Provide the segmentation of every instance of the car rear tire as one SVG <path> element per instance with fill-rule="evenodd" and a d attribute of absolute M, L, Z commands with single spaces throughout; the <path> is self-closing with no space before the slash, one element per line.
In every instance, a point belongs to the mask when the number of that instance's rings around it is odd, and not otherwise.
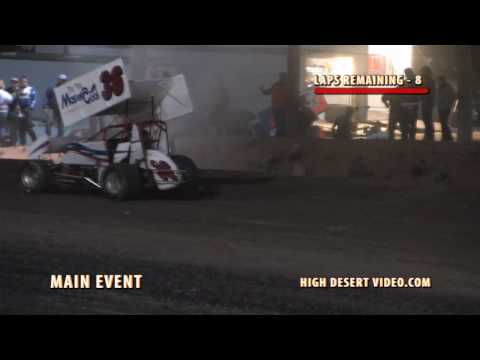
<path fill-rule="evenodd" d="M 119 201 L 134 200 L 139 198 L 141 194 L 143 186 L 140 172 L 137 166 L 126 164 L 118 164 L 111 167 L 107 172 L 104 178 L 103 187 L 105 193 L 110 199 Z"/>
<path fill-rule="evenodd" d="M 23 168 L 20 177 L 21 184 L 23 189 L 27 193 L 40 193 L 45 192 L 48 190 L 50 183 L 50 172 L 48 164 L 44 162 L 35 162 L 31 161 L 26 164 Z"/>

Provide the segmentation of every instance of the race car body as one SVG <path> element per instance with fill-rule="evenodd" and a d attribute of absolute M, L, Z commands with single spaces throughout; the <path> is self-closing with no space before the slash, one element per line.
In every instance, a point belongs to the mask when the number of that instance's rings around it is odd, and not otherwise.
<path fill-rule="evenodd" d="M 44 137 L 39 139 L 28 148 L 28 162 L 21 173 L 21 183 L 26 192 L 42 192 L 56 185 L 88 186 L 104 191 L 110 198 L 121 200 L 137 198 L 145 187 L 153 187 L 161 191 L 171 190 L 194 183 L 197 176 L 196 164 L 186 156 L 173 155 L 169 145 L 167 122 L 157 119 L 159 112 L 154 109 L 158 102 L 153 95 L 149 101 L 141 103 L 142 107 L 128 100 L 125 103 L 126 114 L 119 117 L 120 121 L 104 127 L 96 132 L 80 131 L 61 138 Z M 129 117 L 128 109 L 132 108 L 137 105 L 137 116 Z M 151 105 L 149 115 L 145 115 L 145 104 Z M 116 107 L 116 115 L 120 114 L 122 107 Z M 78 108 L 74 110 L 79 113 L 83 110 Z M 150 118 L 142 120 L 146 116 Z"/>

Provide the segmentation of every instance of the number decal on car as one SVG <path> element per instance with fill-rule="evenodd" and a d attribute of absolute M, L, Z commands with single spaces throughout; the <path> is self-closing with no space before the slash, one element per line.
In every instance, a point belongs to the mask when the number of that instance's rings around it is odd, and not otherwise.
<path fill-rule="evenodd" d="M 171 180 L 176 181 L 178 181 L 178 178 L 173 170 L 169 164 L 163 161 L 156 161 L 152 160 L 151 162 L 150 160 L 150 165 L 155 169 L 154 171 L 162 180 L 167 181 Z"/>
<path fill-rule="evenodd" d="M 107 71 L 102 72 L 100 76 L 100 80 L 103 84 L 104 88 L 102 92 L 102 96 L 105 101 L 108 101 L 112 99 L 113 95 L 117 96 L 117 97 L 122 95 L 124 91 L 125 86 L 124 85 L 124 81 L 123 77 L 124 73 L 121 66 L 115 66 L 111 72 Z"/>

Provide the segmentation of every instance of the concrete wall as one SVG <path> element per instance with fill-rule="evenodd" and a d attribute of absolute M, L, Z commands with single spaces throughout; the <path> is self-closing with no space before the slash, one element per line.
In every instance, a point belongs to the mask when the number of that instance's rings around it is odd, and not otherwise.
<path fill-rule="evenodd" d="M 235 112 L 243 111 L 255 114 L 269 106 L 270 98 L 261 95 L 258 89 L 262 86 L 270 86 L 278 77 L 278 73 L 287 71 L 287 45 L 199 45 L 174 48 L 167 46 L 136 46 L 133 51 L 131 61 L 132 69 L 135 79 L 151 79 L 151 69 L 162 69 L 175 73 L 185 73 L 188 82 L 195 107 L 195 113 L 171 122 L 172 132 L 184 135 L 190 135 L 208 132 L 203 130 L 208 126 L 208 120 L 212 113 L 216 104 L 220 101 L 223 87 L 229 100 L 229 107 Z M 304 45 L 305 52 L 320 52 L 331 55 L 340 54 L 354 56 L 356 63 L 356 69 L 367 71 L 368 57 L 368 45 Z M 363 106 L 367 104 L 366 97 L 357 97 L 355 105 Z"/>
<path fill-rule="evenodd" d="M 128 76 L 135 80 L 151 79 L 154 71 L 160 69 L 166 70 L 172 73 L 185 73 L 195 106 L 195 113 L 171 123 L 172 132 L 186 134 L 210 133 L 213 129 L 207 129 L 210 117 L 216 105 L 221 101 L 222 95 L 229 99 L 229 109 L 236 114 L 257 113 L 270 105 L 270 98 L 261 95 L 258 89 L 261 86 L 269 86 L 276 81 L 279 72 L 287 71 L 287 53 L 288 45 L 157 45 L 114 47 L 108 46 L 69 45 L 69 55 L 74 56 L 86 56 L 123 57 L 126 62 L 132 64 Z M 302 45 L 304 52 L 326 53 L 330 56 L 336 54 L 354 56 L 357 70 L 363 69 L 367 63 L 368 45 Z M 45 87 L 42 73 L 44 66 L 40 63 L 32 64 L 32 75 L 40 88 Z M 39 45 L 37 49 L 40 52 L 62 54 L 64 50 L 64 45 Z M 65 69 L 67 73 L 79 73 L 85 69 L 90 70 L 93 66 L 79 67 L 70 66 L 73 70 Z M 366 105 L 366 99 L 358 97 L 355 105 Z M 58 63 L 50 68 L 59 67 Z"/>
<path fill-rule="evenodd" d="M 269 106 L 270 98 L 262 95 L 259 91 L 259 86 L 269 86 L 276 81 L 279 72 L 287 71 L 287 45 L 189 45 L 167 46 L 155 45 L 115 48 L 108 46 L 69 45 L 69 54 L 74 57 L 88 56 L 121 57 L 129 64 L 129 77 L 135 80 L 152 79 L 152 74 L 162 69 L 174 74 L 185 73 L 195 107 L 194 113 L 171 122 L 170 126 L 173 134 L 189 135 L 210 134 L 214 131 L 209 121 L 216 106 L 222 102 L 222 98 L 228 102 L 229 113 L 226 117 L 239 119 L 248 123 L 248 119 Z M 23 73 L 30 75 L 33 84 L 37 86 L 42 95 L 49 84 L 53 82 L 58 73 L 64 72 L 73 77 L 96 68 L 100 64 L 64 63 L 60 62 L 0 60 L 0 76 L 9 77 Z M 330 54 L 354 55 L 359 69 L 365 68 L 368 49 L 368 45 L 303 45 L 305 52 L 318 52 Z M 62 54 L 65 45 L 38 45 L 38 52 Z M 365 105 L 367 100 L 363 97 L 358 97 L 355 105 Z"/>
<path fill-rule="evenodd" d="M 182 50 L 157 48 L 152 48 L 135 50 L 131 63 L 136 79 L 151 79 L 151 69 L 163 69 L 175 74 L 180 73 L 185 74 L 189 86 L 195 109 L 194 113 L 171 122 L 172 133 L 201 134 L 207 133 L 208 121 L 216 105 L 221 101 L 222 95 L 228 99 L 228 106 L 232 111 L 257 113 L 270 105 L 270 98 L 262 95 L 259 90 L 259 86 L 270 86 L 278 77 L 278 73 L 286 71 L 287 59 L 285 55 L 276 53 L 252 52 L 230 52 Z"/>

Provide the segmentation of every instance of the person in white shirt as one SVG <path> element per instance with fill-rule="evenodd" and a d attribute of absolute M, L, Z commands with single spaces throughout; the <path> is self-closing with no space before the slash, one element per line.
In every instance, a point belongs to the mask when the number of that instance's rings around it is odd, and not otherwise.
<path fill-rule="evenodd" d="M 26 135 L 28 134 L 32 142 L 36 142 L 37 137 L 33 129 L 34 127 L 31 119 L 31 115 L 36 106 L 37 100 L 37 93 L 35 88 L 29 84 L 28 78 L 26 76 L 22 76 L 19 82 L 19 86 L 16 92 L 14 101 L 15 109 L 15 116 L 17 124 L 18 134 L 21 147 L 26 145 Z"/>
<path fill-rule="evenodd" d="M 5 84 L 3 80 L 0 80 L 0 141 L 7 135 L 7 121 L 9 110 L 9 106 L 13 101 L 13 97 L 10 93 L 5 90 Z"/>

